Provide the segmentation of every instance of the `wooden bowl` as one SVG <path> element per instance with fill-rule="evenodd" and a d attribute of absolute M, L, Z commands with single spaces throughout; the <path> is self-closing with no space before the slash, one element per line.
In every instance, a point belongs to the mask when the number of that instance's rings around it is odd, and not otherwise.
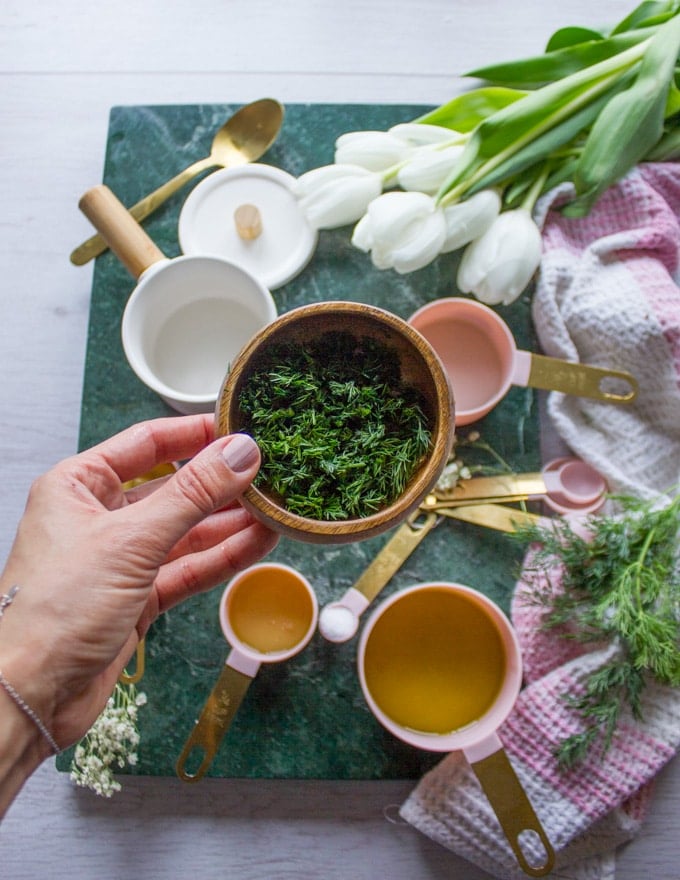
<path fill-rule="evenodd" d="M 244 430 L 244 416 L 240 409 L 240 394 L 252 372 L 267 361 L 270 348 L 283 342 L 303 346 L 325 332 L 348 331 L 358 337 L 369 337 L 394 352 L 399 361 L 402 384 L 418 390 L 422 396 L 422 405 L 431 433 L 431 448 L 428 456 L 412 476 L 403 493 L 389 505 L 365 517 L 340 520 L 324 520 L 307 518 L 291 512 L 259 488 L 251 485 L 244 494 L 241 502 L 256 518 L 281 534 L 304 542 L 334 544 L 349 543 L 375 536 L 399 524 L 415 510 L 437 481 L 451 453 L 454 435 L 454 402 L 448 376 L 438 357 L 428 342 L 402 319 L 385 310 L 365 304 L 339 301 L 305 305 L 280 316 L 253 336 L 232 363 L 219 394 L 216 407 L 216 434 L 220 436 Z"/>

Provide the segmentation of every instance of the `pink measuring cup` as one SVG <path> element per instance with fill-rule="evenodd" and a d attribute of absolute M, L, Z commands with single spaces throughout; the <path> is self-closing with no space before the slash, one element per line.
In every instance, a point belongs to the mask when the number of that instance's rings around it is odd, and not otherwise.
<path fill-rule="evenodd" d="M 478 779 L 496 815 L 511 848 L 523 871 L 531 876 L 545 876 L 554 864 L 554 850 L 506 753 L 497 731 L 513 708 L 522 683 L 521 651 L 513 628 L 499 607 L 483 594 L 467 586 L 448 582 L 421 583 L 391 595 L 377 607 L 365 625 L 358 647 L 358 671 L 363 694 L 373 715 L 392 735 L 417 748 L 437 752 L 462 751 Z M 485 707 L 463 708 L 457 729 L 442 733 L 418 729 L 428 705 L 439 707 L 457 699 L 461 689 L 486 693 Z M 489 674 L 499 655 L 504 659 L 493 679 Z M 438 646 L 446 645 L 443 654 Z"/>
<path fill-rule="evenodd" d="M 230 580 L 222 595 L 219 611 L 220 624 L 224 635 L 231 648 L 218 678 L 190 732 L 176 764 L 177 775 L 185 782 L 197 782 L 207 772 L 234 718 L 249 687 L 263 664 L 279 663 L 291 659 L 309 643 L 317 626 L 318 606 L 316 595 L 309 581 L 297 570 L 282 563 L 261 562 L 241 571 Z M 256 644 L 248 640 L 254 626 L 258 630 L 265 621 L 267 646 L 258 639 Z M 240 607 L 250 620 L 250 630 L 241 631 L 235 622 Z M 296 609 L 295 615 L 288 614 L 292 604 Z"/>
<path fill-rule="evenodd" d="M 447 370 L 454 392 L 456 425 L 463 426 L 482 418 L 498 404 L 512 386 L 529 387 L 566 393 L 618 404 L 630 403 L 636 396 L 638 388 L 635 378 L 628 372 L 591 366 L 536 354 L 518 349 L 509 327 L 492 309 L 477 301 L 458 297 L 437 299 L 420 308 L 407 320 L 434 348 Z"/>

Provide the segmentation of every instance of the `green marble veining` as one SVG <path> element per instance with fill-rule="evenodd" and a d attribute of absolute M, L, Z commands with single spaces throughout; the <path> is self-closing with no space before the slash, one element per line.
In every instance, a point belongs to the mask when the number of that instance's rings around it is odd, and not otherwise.
<path fill-rule="evenodd" d="M 375 722 L 364 703 L 356 675 L 356 638 L 343 646 L 331 645 L 317 635 L 302 654 L 283 665 L 262 666 L 209 772 L 222 777 L 365 779 L 417 778 L 441 756 L 418 751 L 396 741 Z M 146 671 L 141 685 L 150 700 L 140 714 L 139 765 L 125 772 L 172 776 L 177 756 L 228 652 L 217 621 L 220 588 L 167 613 L 151 629 L 146 640 Z M 209 151 L 212 134 L 239 105 L 202 105 L 112 108 L 103 181 L 128 205 Z M 122 352 L 119 327 L 124 304 L 136 283 L 109 251 L 96 259 L 82 402 L 80 445 L 82 449 L 141 419 L 173 413 L 131 373 Z M 423 270 L 407 276 L 373 270 L 368 257 L 350 246 L 348 229 L 321 233 L 316 253 L 304 272 L 274 294 L 280 313 L 311 301 L 346 299 L 374 303 L 405 317 L 433 298 L 455 295 L 456 255 L 445 255 Z M 523 549 L 504 534 L 446 520 L 423 542 L 386 588 L 384 594 L 430 578 L 458 581 L 480 589 L 507 610 Z M 380 129 L 415 118 L 427 109 L 417 105 L 288 105 L 280 137 L 262 160 L 296 175 L 332 160 L 335 137 L 352 129 Z M 282 540 L 272 557 L 301 569 L 315 588 L 321 607 L 348 589 L 390 535 L 351 545 L 329 548 Z M 515 388 L 476 428 L 516 470 L 532 470 L 539 465 L 538 419 L 532 391 Z M 143 224 L 167 257 L 178 255 L 177 219 L 191 183 Z M 527 297 L 500 311 L 522 349 L 535 347 Z M 70 754 L 58 759 L 61 770 L 69 768 Z"/>

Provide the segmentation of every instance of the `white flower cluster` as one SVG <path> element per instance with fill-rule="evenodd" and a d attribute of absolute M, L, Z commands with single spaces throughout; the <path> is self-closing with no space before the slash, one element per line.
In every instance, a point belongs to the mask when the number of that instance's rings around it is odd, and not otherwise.
<path fill-rule="evenodd" d="M 386 131 L 359 131 L 345 133 L 336 140 L 334 163 L 304 173 L 293 183 L 293 191 L 310 225 L 316 229 L 330 229 L 356 223 L 351 242 L 362 251 L 369 253 L 377 269 L 393 269 L 402 275 L 420 269 L 442 254 L 466 247 L 457 276 L 457 287 L 490 305 L 511 303 L 523 291 L 539 265 L 541 256 L 541 234 L 526 206 L 501 213 L 501 198 L 494 189 L 486 189 L 451 203 L 437 197 L 462 154 L 468 136 L 440 126 L 405 122 Z"/>
<path fill-rule="evenodd" d="M 467 465 L 455 458 L 448 462 L 443 471 L 436 485 L 437 490 L 444 492 L 452 491 L 458 484 L 460 480 L 468 480 L 473 476 Z"/>
<path fill-rule="evenodd" d="M 71 767 L 70 778 L 79 786 L 89 788 L 97 794 L 108 798 L 121 789 L 121 785 L 114 777 L 115 769 L 123 769 L 127 765 L 134 766 L 138 759 L 136 750 L 140 740 L 137 724 L 138 709 L 147 703 L 146 694 L 137 691 L 134 685 L 124 685 L 117 683 L 114 693 L 109 699 L 104 710 L 86 735 L 76 747 Z"/>

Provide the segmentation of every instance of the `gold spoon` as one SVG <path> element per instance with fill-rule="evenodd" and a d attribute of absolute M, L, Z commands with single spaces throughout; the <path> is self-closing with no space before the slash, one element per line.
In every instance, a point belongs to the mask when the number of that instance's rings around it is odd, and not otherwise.
<path fill-rule="evenodd" d="M 128 211 L 138 222 L 147 217 L 186 183 L 206 169 L 217 166 L 223 167 L 240 165 L 257 160 L 264 154 L 278 136 L 283 120 L 284 108 L 277 100 L 267 98 L 256 101 L 241 108 L 215 134 L 209 155 L 195 162 L 150 194 L 131 207 Z M 74 265 L 83 265 L 106 250 L 108 246 L 100 235 L 96 234 L 82 244 L 71 253 L 70 260 Z"/>

